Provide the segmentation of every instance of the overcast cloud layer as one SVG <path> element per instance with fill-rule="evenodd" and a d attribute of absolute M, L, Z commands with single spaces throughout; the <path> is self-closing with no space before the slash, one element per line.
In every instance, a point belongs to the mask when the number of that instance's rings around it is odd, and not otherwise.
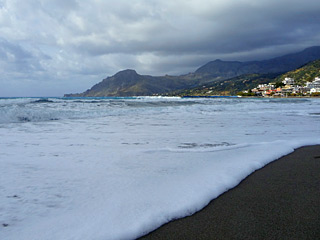
<path fill-rule="evenodd" d="M 194 71 L 201 65 L 217 58 L 225 60 L 252 60 L 269 58 L 300 50 L 310 46 L 320 45 L 320 0 L 314 0 L 156 0 L 34 0 L 0 0 L 0 97 L 9 96 L 61 96 L 65 93 L 74 92 L 82 92 L 104 78 L 124 69 L 131 68 L 142 74 L 158 75 L 173 74 L 177 75 Z"/>

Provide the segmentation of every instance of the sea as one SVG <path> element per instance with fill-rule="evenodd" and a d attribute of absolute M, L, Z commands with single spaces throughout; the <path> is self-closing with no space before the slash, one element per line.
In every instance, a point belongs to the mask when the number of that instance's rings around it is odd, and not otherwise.
<path fill-rule="evenodd" d="M 134 97 L 130 98 L 0 98 L 0 240 L 88 240 L 133 239 L 148 233 L 171 220 L 191 215 L 206 206 L 210 201 L 236 185 L 253 172 L 271 162 L 301 146 L 320 144 L 320 98 L 202 98 L 153 97 Z"/>

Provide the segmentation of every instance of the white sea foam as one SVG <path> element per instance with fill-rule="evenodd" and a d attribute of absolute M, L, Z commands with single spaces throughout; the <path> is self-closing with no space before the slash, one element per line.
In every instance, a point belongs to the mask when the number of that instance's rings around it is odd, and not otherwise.
<path fill-rule="evenodd" d="M 0 239 L 8 240 L 91 239 L 133 239 L 146 233 L 173 219 L 191 214 L 201 209 L 211 200 L 227 190 L 235 186 L 244 178 L 257 169 L 303 145 L 320 144 L 320 99 L 204 99 L 152 98 L 63 99 L 53 98 L 39 102 L 38 99 L 0 99 Z M 23 116 L 29 119 L 18 119 L 17 116 Z"/>

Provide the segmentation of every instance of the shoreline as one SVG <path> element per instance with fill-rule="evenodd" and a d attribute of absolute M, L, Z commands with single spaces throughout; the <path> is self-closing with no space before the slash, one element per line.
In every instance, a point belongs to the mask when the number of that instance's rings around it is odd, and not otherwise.
<path fill-rule="evenodd" d="M 320 96 L 250 96 L 232 95 L 181 95 L 183 96 L 177 95 L 168 96 L 164 95 L 159 95 L 159 97 L 171 97 L 190 98 L 259 98 L 264 99 L 262 98 L 271 99 L 286 99 L 288 98 L 293 99 L 297 98 L 298 99 L 302 99 L 304 98 L 309 99 L 316 98 L 320 98 Z"/>
<path fill-rule="evenodd" d="M 320 184 L 320 145 L 314 145 L 312 146 L 305 146 L 297 149 L 293 152 L 274 161 L 254 172 L 242 181 L 234 188 L 229 190 L 210 202 L 205 208 L 196 213 L 191 216 L 172 221 L 162 226 L 150 233 L 138 239 L 143 240 L 149 239 L 153 240 L 162 239 L 262 239 L 320 239 L 320 192 L 319 188 Z"/>

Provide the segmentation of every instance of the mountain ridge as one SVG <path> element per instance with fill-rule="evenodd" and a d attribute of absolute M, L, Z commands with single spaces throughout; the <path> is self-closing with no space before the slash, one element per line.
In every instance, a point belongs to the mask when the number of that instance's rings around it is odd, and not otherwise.
<path fill-rule="evenodd" d="M 256 87 L 260 84 L 266 84 L 271 83 L 279 84 L 287 77 L 295 79 L 295 83 L 302 86 L 309 82 L 313 81 L 316 77 L 320 77 L 320 59 L 308 63 L 300 67 L 282 74 L 277 73 L 259 74 L 246 74 L 232 78 L 213 82 L 203 85 L 201 85 L 195 88 L 172 92 L 167 95 L 172 96 L 199 96 L 222 95 L 236 95 L 240 92 L 244 90 L 252 89 Z"/>
<path fill-rule="evenodd" d="M 255 73 L 259 73 L 263 74 L 268 73 L 273 73 L 284 72 L 292 70 L 301 66 L 309 62 L 316 60 L 320 58 L 320 46 L 313 46 L 296 53 L 292 53 L 277 57 L 265 60 L 257 61 L 247 61 L 243 62 L 239 61 L 223 61 L 219 59 L 209 62 L 196 70 L 195 73 L 205 73 L 214 74 L 213 70 L 219 70 L 224 69 L 229 67 L 229 73 L 231 68 L 234 72 L 234 76 L 238 76 L 244 74 Z"/>
<path fill-rule="evenodd" d="M 160 94 L 172 91 L 173 90 L 183 89 L 187 87 L 193 87 L 199 84 L 197 79 L 188 80 L 187 77 L 163 76 L 155 77 L 148 75 L 139 75 L 136 71 L 131 69 L 126 69 L 128 70 L 123 70 L 110 77 L 105 78 L 100 82 L 96 84 L 91 88 L 82 93 L 74 94 L 65 94 L 64 97 L 93 97 L 116 96 L 122 97 L 125 96 L 142 96 Z"/>
<path fill-rule="evenodd" d="M 64 97 L 93 97 L 116 96 L 137 96 L 160 95 L 175 91 L 201 86 L 202 84 L 234 78 L 246 74 L 271 74 L 288 72 L 308 63 L 315 60 L 320 59 L 320 46 L 314 46 L 305 49 L 299 52 L 287 54 L 282 56 L 260 61 L 250 61 L 246 62 L 234 61 L 225 61 L 218 59 L 209 62 L 200 67 L 193 73 L 177 76 L 161 76 L 141 75 L 132 69 L 123 70 L 110 77 L 105 78 L 100 82 L 96 84 L 91 88 L 82 93 L 72 94 L 65 94 Z"/>

